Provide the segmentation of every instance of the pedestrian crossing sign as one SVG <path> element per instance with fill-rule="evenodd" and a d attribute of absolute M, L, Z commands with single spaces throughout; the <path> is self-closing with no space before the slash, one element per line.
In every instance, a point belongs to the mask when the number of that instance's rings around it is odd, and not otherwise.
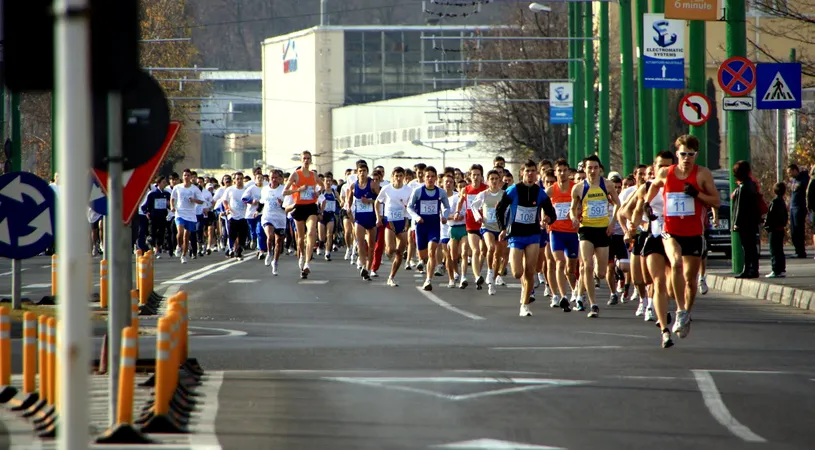
<path fill-rule="evenodd" d="M 802 72 L 800 63 L 759 63 L 757 67 L 757 80 L 756 91 L 757 109 L 763 110 L 772 109 L 800 109 L 802 104 Z"/>

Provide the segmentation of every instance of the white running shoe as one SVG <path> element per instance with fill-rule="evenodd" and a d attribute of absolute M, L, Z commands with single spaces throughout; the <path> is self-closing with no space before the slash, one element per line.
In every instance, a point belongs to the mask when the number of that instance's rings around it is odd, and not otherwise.
<path fill-rule="evenodd" d="M 540 282 L 538 278 L 537 277 L 533 277 L 533 288 L 537 289 L 540 285 Z"/>
<path fill-rule="evenodd" d="M 639 295 L 636 289 L 636 287 L 630 297 L 628 301 L 633 302 L 639 299 Z"/>
<path fill-rule="evenodd" d="M 520 307 L 519 317 L 528 317 L 532 316 L 532 314 L 527 304 L 522 304 Z"/>
<path fill-rule="evenodd" d="M 499 275 L 498 274 L 495 278 L 494 284 L 500 286 L 506 286 L 506 284 L 502 277 Z"/>
<path fill-rule="evenodd" d="M 305 256 L 301 256 L 299 260 L 299 264 L 298 264 L 300 271 L 302 271 L 304 270 L 305 262 Z"/>
<path fill-rule="evenodd" d="M 640 302 L 636 311 L 635 314 L 636 317 L 641 317 L 644 313 L 645 315 L 646 307 L 646 306 L 644 302 Z"/>
<path fill-rule="evenodd" d="M 556 308 L 560 307 L 560 297 L 557 295 L 553 295 L 551 298 L 550 307 L 552 308 Z"/>
<path fill-rule="evenodd" d="M 689 322 L 689 315 L 687 311 L 676 311 L 676 319 L 673 326 L 672 332 L 678 336 L 678 337 L 683 338 L 687 336 L 687 326 Z"/>
<path fill-rule="evenodd" d="M 176 247 L 174 255 L 176 256 L 174 257 L 180 257 L 182 253 L 181 247 Z"/>
<path fill-rule="evenodd" d="M 386 285 L 392 287 L 397 287 L 398 285 L 396 281 L 392 278 L 388 278 Z"/>
<path fill-rule="evenodd" d="M 456 288 L 457 285 L 455 280 L 449 280 L 447 287 L 453 289 L 451 288 Z"/>
<path fill-rule="evenodd" d="M 488 284 L 493 284 L 495 280 L 495 276 L 494 272 L 490 269 L 487 271 L 486 282 Z"/>
<path fill-rule="evenodd" d="M 374 271 L 372 270 L 369 275 L 371 276 L 369 277 L 378 277 L 378 274 Z"/>
<path fill-rule="evenodd" d="M 544 290 L 543 294 L 544 296 L 548 296 L 552 294 L 550 289 L 548 285 L 546 284 L 544 284 Z"/>
<path fill-rule="evenodd" d="M 656 316 L 655 312 L 653 308 L 647 308 L 645 312 L 645 314 L 644 321 L 651 322 L 655 322 L 656 320 Z"/>
<path fill-rule="evenodd" d="M 494 285 L 493 284 L 489 284 L 488 287 L 488 295 L 495 295 L 496 293 L 496 289 Z"/>
<path fill-rule="evenodd" d="M 270 253 L 267 253 L 266 257 L 265 258 L 265 266 L 270 266 L 272 262 L 273 258 L 273 256 L 270 251 Z"/>
<path fill-rule="evenodd" d="M 278 274 L 278 262 L 276 261 L 272 261 L 271 265 L 272 269 L 272 274 L 275 276 L 279 275 Z"/>
<path fill-rule="evenodd" d="M 426 291 L 432 291 L 432 283 L 430 279 L 426 279 L 426 280 L 423 286 L 423 290 Z"/>
<path fill-rule="evenodd" d="M 699 291 L 702 295 L 706 295 L 708 292 L 708 286 L 706 282 L 706 278 L 704 277 L 700 277 L 698 285 L 698 289 Z"/>
<path fill-rule="evenodd" d="M 180 258 L 180 262 L 183 264 L 186 264 L 188 261 L 187 257 L 182 255 Z"/>
<path fill-rule="evenodd" d="M 351 249 L 349 248 L 347 248 L 345 253 L 344 260 L 349 260 L 351 255 Z"/>
<path fill-rule="evenodd" d="M 302 267 L 302 272 L 307 275 L 311 273 L 309 264 L 307 263 L 305 263 Z"/>

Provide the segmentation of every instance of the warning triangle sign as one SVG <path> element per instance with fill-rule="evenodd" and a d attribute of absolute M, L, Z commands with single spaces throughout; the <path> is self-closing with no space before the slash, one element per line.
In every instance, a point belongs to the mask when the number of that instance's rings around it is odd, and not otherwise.
<path fill-rule="evenodd" d="M 795 97 L 783 77 L 780 71 L 778 71 L 763 96 L 762 100 L 765 102 L 772 102 L 777 101 L 781 102 L 786 101 L 792 101 L 796 100 Z"/>

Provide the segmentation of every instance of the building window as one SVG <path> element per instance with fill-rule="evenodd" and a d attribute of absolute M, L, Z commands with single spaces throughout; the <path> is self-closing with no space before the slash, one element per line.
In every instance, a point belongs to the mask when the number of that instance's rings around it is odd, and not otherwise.
<path fill-rule="evenodd" d="M 409 140 L 412 141 L 416 139 L 416 130 L 412 128 L 409 131 Z"/>
<path fill-rule="evenodd" d="M 403 130 L 402 133 L 402 141 L 408 141 L 408 134 L 407 130 Z"/>
<path fill-rule="evenodd" d="M 367 141 L 368 136 L 364 134 L 363 134 L 361 138 L 361 146 L 366 146 L 368 145 Z"/>
<path fill-rule="evenodd" d="M 356 135 L 355 137 L 354 135 L 354 147 L 359 147 L 360 145 L 360 135 Z"/>

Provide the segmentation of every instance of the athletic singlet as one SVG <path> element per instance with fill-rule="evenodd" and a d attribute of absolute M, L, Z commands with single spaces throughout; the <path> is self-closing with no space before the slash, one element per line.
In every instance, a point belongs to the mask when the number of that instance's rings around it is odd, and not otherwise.
<path fill-rule="evenodd" d="M 664 209 L 664 199 L 663 201 L 664 188 L 660 188 L 658 195 L 654 198 L 650 204 L 654 214 L 658 219 L 654 221 L 650 221 L 649 225 L 652 236 L 657 237 L 661 236 L 663 231 L 665 222 Z"/>
<path fill-rule="evenodd" d="M 371 179 L 368 179 L 365 188 L 359 188 L 359 182 L 354 183 L 353 189 L 354 203 L 354 211 L 355 215 L 366 214 L 375 214 L 374 209 L 374 201 L 376 197 L 373 193 L 371 187 Z M 371 203 L 366 204 L 361 201 L 362 198 L 367 198 L 371 200 Z"/>
<path fill-rule="evenodd" d="M 575 183 L 569 180 L 568 189 L 562 193 L 560 190 L 557 183 L 554 184 L 551 199 L 557 215 L 557 220 L 549 226 L 549 231 L 554 231 L 570 233 L 576 233 L 577 231 L 573 226 L 569 217 L 569 213 L 571 206 L 571 193 Z"/>
<path fill-rule="evenodd" d="M 314 204 L 317 202 L 316 187 L 316 175 L 310 171 L 306 172 L 302 169 L 298 169 L 295 173 L 297 174 L 297 180 L 292 188 L 296 191 L 292 195 L 294 201 L 296 205 L 303 205 Z M 301 192 L 297 190 L 303 186 L 307 186 L 307 189 Z"/>
<path fill-rule="evenodd" d="M 608 227 L 609 223 L 609 219 L 608 206 L 609 202 L 608 195 L 601 187 L 591 187 L 587 179 L 583 184 L 583 189 L 585 193 L 582 200 L 582 219 L 581 226 L 585 227 L 602 228 Z M 585 191 L 588 186 L 588 192 Z"/>
<path fill-rule="evenodd" d="M 465 223 L 467 231 L 478 231 L 481 227 L 481 222 L 475 220 L 473 213 L 470 206 L 480 192 L 487 190 L 487 184 L 483 183 L 478 187 L 474 187 L 471 185 L 466 186 L 463 193 L 466 196 L 464 205 L 463 205 L 461 210 L 466 211 Z"/>
<path fill-rule="evenodd" d="M 686 179 L 680 181 L 675 174 L 676 164 L 669 167 L 663 191 L 664 213 L 665 221 L 664 230 L 667 234 L 681 236 L 700 236 L 704 234 L 703 217 L 706 211 L 706 207 L 698 198 L 694 198 L 684 193 L 684 185 L 689 182 L 697 191 L 701 191 L 698 184 L 697 175 L 699 166 L 695 165 L 693 169 Z"/>

